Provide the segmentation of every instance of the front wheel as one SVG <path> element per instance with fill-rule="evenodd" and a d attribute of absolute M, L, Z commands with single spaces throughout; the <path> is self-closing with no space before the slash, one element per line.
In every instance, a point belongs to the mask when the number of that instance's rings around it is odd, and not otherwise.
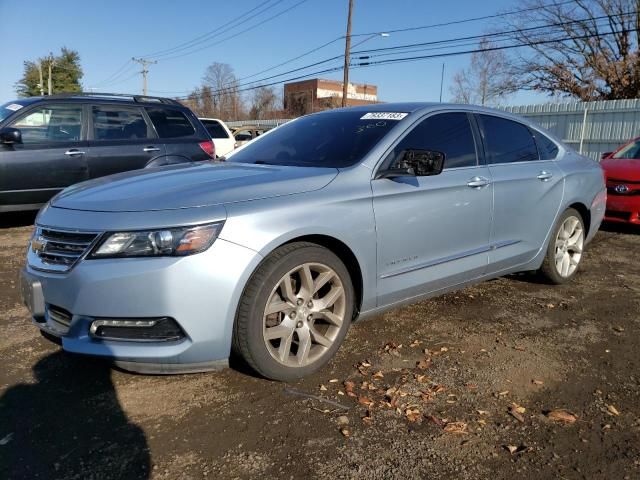
<path fill-rule="evenodd" d="M 268 256 L 258 268 L 248 283 L 240 303 L 234 327 L 234 349 L 255 371 L 268 378 L 285 381 L 297 379 L 317 370 L 327 363 L 335 353 L 344 339 L 353 315 L 354 291 L 348 271 L 340 259 L 326 248 L 306 242 L 297 242 L 281 247 Z"/>
<path fill-rule="evenodd" d="M 582 257 L 585 238 L 585 230 L 583 220 L 579 212 L 571 208 L 565 211 L 558 221 L 550 239 L 545 259 L 541 268 L 541 273 L 551 282 L 555 284 L 562 284 L 571 280 L 576 274 Z"/>

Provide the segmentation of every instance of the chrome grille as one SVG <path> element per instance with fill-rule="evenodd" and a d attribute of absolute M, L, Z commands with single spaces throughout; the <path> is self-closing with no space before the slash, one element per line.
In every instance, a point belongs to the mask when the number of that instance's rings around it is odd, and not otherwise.
<path fill-rule="evenodd" d="M 57 272 L 65 272 L 69 270 L 90 250 L 97 240 L 100 234 L 95 232 L 61 230 L 37 226 L 30 243 L 28 254 L 29 266 L 39 270 Z"/>

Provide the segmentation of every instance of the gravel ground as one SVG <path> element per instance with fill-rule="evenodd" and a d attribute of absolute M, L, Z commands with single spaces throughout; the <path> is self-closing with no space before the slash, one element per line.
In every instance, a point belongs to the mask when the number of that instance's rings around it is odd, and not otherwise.
<path fill-rule="evenodd" d="M 528 274 L 503 278 L 391 312 L 379 318 L 355 324 L 335 360 L 318 374 L 289 385 L 258 379 L 239 364 L 220 372 L 179 376 L 138 376 L 115 370 L 100 361 L 66 354 L 39 335 L 19 301 L 17 279 L 33 216 L 4 215 L 0 235 L 0 478 L 100 479 L 105 478 L 328 478 L 380 479 L 435 478 L 476 479 L 529 478 L 639 479 L 640 475 L 640 363 L 638 335 L 640 328 L 640 230 L 605 227 L 589 247 L 576 280 L 567 286 L 548 286 Z"/>

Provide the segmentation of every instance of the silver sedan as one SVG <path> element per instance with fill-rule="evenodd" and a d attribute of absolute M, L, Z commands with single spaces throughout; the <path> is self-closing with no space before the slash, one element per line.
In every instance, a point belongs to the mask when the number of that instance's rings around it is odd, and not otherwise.
<path fill-rule="evenodd" d="M 225 162 L 169 167 L 116 175 L 70 187 L 54 198 L 39 214 L 22 275 L 22 292 L 36 325 L 48 336 L 57 337 L 66 351 L 105 357 L 124 368 L 140 372 L 168 373 L 202 371 L 226 365 L 232 350 L 264 377 L 286 381 L 304 376 L 322 367 L 335 354 L 353 321 L 379 315 L 384 311 L 505 274 L 537 270 L 556 285 L 573 279 L 584 257 L 584 248 L 600 228 L 607 196 L 600 167 L 525 119 L 480 107 L 438 104 L 405 103 L 377 105 L 324 112 L 291 121 L 235 151 Z"/>

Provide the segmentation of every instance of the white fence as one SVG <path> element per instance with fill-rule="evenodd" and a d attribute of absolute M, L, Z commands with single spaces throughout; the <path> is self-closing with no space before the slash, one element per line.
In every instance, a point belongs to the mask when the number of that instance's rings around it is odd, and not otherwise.
<path fill-rule="evenodd" d="M 612 151 L 622 144 L 635 137 L 640 136 L 640 99 L 591 102 L 554 103 L 533 105 L 502 107 L 503 110 L 529 118 L 554 134 L 576 150 L 596 160 L 600 159 L 602 153 Z M 237 127 L 247 125 L 254 125 L 264 127 L 275 127 L 286 122 L 290 119 L 277 119 L 275 120 L 252 120 L 227 122 L 230 127 Z"/>

